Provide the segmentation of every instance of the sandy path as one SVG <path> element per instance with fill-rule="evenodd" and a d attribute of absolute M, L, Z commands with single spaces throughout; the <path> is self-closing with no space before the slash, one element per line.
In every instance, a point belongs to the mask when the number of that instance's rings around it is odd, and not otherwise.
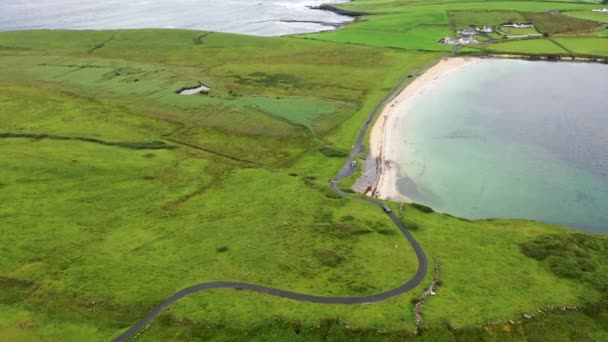
<path fill-rule="evenodd" d="M 441 77 L 472 63 L 480 62 L 481 58 L 459 58 L 445 58 L 418 77 L 410 84 L 384 108 L 374 125 L 370 135 L 370 157 L 374 160 L 377 176 L 373 182 L 367 186 L 366 194 L 383 199 L 399 201 L 408 200 L 405 194 L 399 193 L 396 183 L 399 175 L 400 166 L 398 162 L 400 157 L 399 148 L 403 137 L 399 129 L 401 122 L 408 112 L 400 108 L 404 102 L 422 94 L 424 89 L 440 81 Z"/>

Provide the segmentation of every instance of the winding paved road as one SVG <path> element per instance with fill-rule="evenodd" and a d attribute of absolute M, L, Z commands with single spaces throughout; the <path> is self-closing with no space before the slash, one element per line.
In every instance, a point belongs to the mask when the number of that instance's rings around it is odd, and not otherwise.
<path fill-rule="evenodd" d="M 361 129 L 353 149 L 346 163 L 330 184 L 331 188 L 342 197 L 350 197 L 365 201 L 377 207 L 388 215 L 393 222 L 407 239 L 416 253 L 419 265 L 416 274 L 409 280 L 398 287 L 388 291 L 372 295 L 353 297 L 328 297 L 303 294 L 254 284 L 226 281 L 201 283 L 181 290 L 165 300 L 129 329 L 113 340 L 115 342 L 122 342 L 127 340 L 148 324 L 155 318 L 177 301 L 189 295 L 211 289 L 226 289 L 247 290 L 290 299 L 307 302 L 329 304 L 343 304 L 347 305 L 379 302 L 402 294 L 414 288 L 422 282 L 427 272 L 428 262 L 423 249 L 393 212 L 386 212 L 382 203 L 371 198 L 346 193 L 340 190 L 337 185 L 339 181 L 353 175 L 354 169 L 352 163 L 358 154 L 364 151 L 363 141 L 370 125 L 376 116 L 384 107 L 401 89 L 410 76 L 406 74 L 374 109 Z"/>

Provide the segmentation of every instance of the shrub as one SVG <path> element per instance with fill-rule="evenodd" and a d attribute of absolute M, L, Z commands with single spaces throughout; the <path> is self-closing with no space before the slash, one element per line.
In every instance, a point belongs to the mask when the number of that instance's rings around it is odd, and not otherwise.
<path fill-rule="evenodd" d="M 433 213 L 434 211 L 433 209 L 427 206 L 421 204 L 415 203 L 411 203 L 410 206 L 417 209 L 422 212 L 425 213 Z"/>
<path fill-rule="evenodd" d="M 403 218 L 401 221 L 406 228 L 411 231 L 415 231 L 419 230 L 420 227 L 419 226 L 416 222 L 408 218 Z"/>
<path fill-rule="evenodd" d="M 537 260 L 544 262 L 553 273 L 560 277 L 567 278 L 576 278 L 583 282 L 588 283 L 598 289 L 602 290 L 605 286 L 602 280 L 602 272 L 601 268 L 602 264 L 608 257 L 608 240 L 598 237 L 577 233 L 573 234 L 557 234 L 538 237 L 521 245 L 521 249 L 522 253 Z"/>
<path fill-rule="evenodd" d="M 561 277 L 566 278 L 578 278 L 582 276 L 582 271 L 577 263 L 571 259 L 566 258 L 559 256 L 554 256 L 552 255 L 547 258 L 550 268 L 555 274 Z"/>
<path fill-rule="evenodd" d="M 578 258 L 577 257 L 576 262 L 581 270 L 585 272 L 591 272 L 596 270 L 597 268 L 595 264 L 590 260 L 585 258 Z"/>
<path fill-rule="evenodd" d="M 320 249 L 316 251 L 315 255 L 318 260 L 323 264 L 327 266 L 335 267 L 343 261 L 344 259 L 337 251 L 330 249 Z"/>
<path fill-rule="evenodd" d="M 324 155 L 331 158 L 343 158 L 348 157 L 349 154 L 346 152 L 338 150 L 330 146 L 325 145 L 327 146 L 322 147 L 319 151 Z"/>
<path fill-rule="evenodd" d="M 371 231 L 363 227 L 359 227 L 354 223 L 351 222 L 347 223 L 334 223 L 334 231 L 337 236 L 342 238 L 360 235 L 367 234 L 371 232 Z"/>
<path fill-rule="evenodd" d="M 533 243 L 529 243 L 531 244 L 526 244 L 522 246 L 522 252 L 527 256 L 535 259 L 541 261 L 545 259 L 546 259 L 549 254 L 547 250 L 544 246 Z"/>
<path fill-rule="evenodd" d="M 331 189 L 327 187 L 320 187 L 320 191 L 322 192 L 325 197 L 332 199 L 341 199 L 342 197 L 336 193 L 336 192 Z"/>

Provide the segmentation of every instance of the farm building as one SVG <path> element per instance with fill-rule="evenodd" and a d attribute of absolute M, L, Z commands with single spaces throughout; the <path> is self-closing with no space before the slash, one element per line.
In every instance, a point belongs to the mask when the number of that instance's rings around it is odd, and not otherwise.
<path fill-rule="evenodd" d="M 510 23 L 502 25 L 504 27 L 521 28 L 532 28 L 535 26 L 531 23 Z"/>
<path fill-rule="evenodd" d="M 469 36 L 474 35 L 478 33 L 476 29 L 474 28 L 469 28 L 456 32 L 459 34 L 465 36 Z"/>
<path fill-rule="evenodd" d="M 484 25 L 484 26 L 480 28 L 476 28 L 477 31 L 481 33 L 492 33 L 494 31 L 492 26 Z"/>
<path fill-rule="evenodd" d="M 473 44 L 478 42 L 477 40 L 470 36 L 465 36 L 460 38 L 446 37 L 440 40 L 439 41 L 440 44 L 453 45 L 466 45 Z"/>

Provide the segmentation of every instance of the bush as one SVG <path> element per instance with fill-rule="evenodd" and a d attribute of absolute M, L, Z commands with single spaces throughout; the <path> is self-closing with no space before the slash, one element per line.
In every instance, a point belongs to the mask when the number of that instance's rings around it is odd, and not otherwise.
<path fill-rule="evenodd" d="M 403 218 L 401 221 L 406 228 L 411 231 L 415 231 L 419 230 L 420 227 L 419 226 L 416 222 L 408 218 Z"/>
<path fill-rule="evenodd" d="M 522 252 L 527 256 L 535 259 L 541 261 L 545 259 L 546 259 L 549 254 L 547 250 L 544 246 L 532 243 L 531 244 L 527 244 L 522 246 Z"/>
<path fill-rule="evenodd" d="M 327 266 L 335 267 L 343 261 L 344 259 L 337 251 L 330 249 L 320 249 L 316 251 L 315 255 L 318 260 L 323 264 Z"/>
<path fill-rule="evenodd" d="M 557 234 L 538 237 L 521 245 L 521 252 L 527 256 L 546 263 L 549 269 L 559 277 L 572 279 L 575 278 L 583 282 L 588 283 L 601 290 L 604 286 L 601 280 L 601 265 L 608 257 L 608 240 L 602 238 L 584 234 L 576 233 L 574 234 Z"/>
<path fill-rule="evenodd" d="M 596 270 L 597 268 L 596 266 L 591 260 L 583 258 L 577 258 L 576 261 L 581 271 L 588 272 L 592 272 Z"/>
<path fill-rule="evenodd" d="M 348 157 L 349 154 L 346 152 L 338 150 L 330 146 L 323 146 L 319 151 L 324 155 L 331 158 L 343 158 Z"/>
<path fill-rule="evenodd" d="M 547 259 L 551 270 L 557 275 L 564 278 L 581 278 L 582 272 L 579 266 L 576 262 L 566 258 L 559 256 L 549 256 Z"/>
<path fill-rule="evenodd" d="M 331 189 L 327 187 L 320 187 L 320 191 L 322 192 L 325 197 L 332 199 L 341 199 L 342 197 L 336 193 L 336 192 Z"/>
<path fill-rule="evenodd" d="M 411 203 L 410 206 L 417 209 L 422 212 L 425 213 L 433 213 L 434 211 L 433 209 L 427 206 L 421 204 L 415 203 Z"/>
<path fill-rule="evenodd" d="M 372 232 L 364 227 L 357 226 L 357 224 L 353 222 L 348 223 L 334 223 L 334 231 L 337 236 L 341 238 L 346 238 L 348 237 L 361 235 L 370 233 Z"/>

